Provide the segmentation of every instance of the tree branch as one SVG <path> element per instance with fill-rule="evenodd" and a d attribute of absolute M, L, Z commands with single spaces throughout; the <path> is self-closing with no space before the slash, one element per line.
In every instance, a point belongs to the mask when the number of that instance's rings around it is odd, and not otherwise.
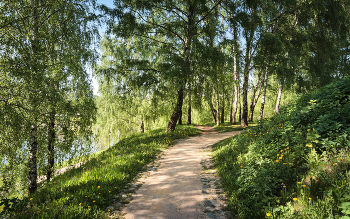
<path fill-rule="evenodd" d="M 223 0 L 219 0 L 209 11 L 206 15 L 203 16 L 203 18 L 196 22 L 196 25 L 207 18 L 208 15 L 209 17 L 209 15 L 222 1 Z"/>

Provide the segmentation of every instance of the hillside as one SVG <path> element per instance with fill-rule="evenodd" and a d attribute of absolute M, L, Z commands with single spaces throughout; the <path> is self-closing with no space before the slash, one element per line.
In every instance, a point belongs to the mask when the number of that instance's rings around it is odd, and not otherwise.
<path fill-rule="evenodd" d="M 276 115 L 263 121 L 255 127 L 247 129 L 238 136 L 224 141 L 216 145 L 215 150 L 216 165 L 223 178 L 223 183 L 230 197 L 229 202 L 229 209 L 239 218 L 261 218 L 265 217 L 284 218 L 336 218 L 340 216 L 349 216 L 350 192 L 348 175 L 350 159 L 349 149 L 350 145 L 350 78 L 346 78 L 323 87 L 315 92 L 301 96 L 285 107 Z"/>

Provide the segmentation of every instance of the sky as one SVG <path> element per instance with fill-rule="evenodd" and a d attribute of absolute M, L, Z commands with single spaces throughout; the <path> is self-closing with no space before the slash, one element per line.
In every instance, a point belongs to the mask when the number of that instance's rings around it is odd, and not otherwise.
<path fill-rule="evenodd" d="M 95 77 L 92 76 L 92 74 L 91 70 L 88 70 L 92 81 L 93 93 L 95 95 L 99 95 L 98 92 L 98 83 Z M 109 7 L 113 7 L 113 0 L 97 0 L 98 5 L 99 4 L 103 4 Z M 100 27 L 99 30 L 101 36 L 102 36 L 105 30 L 103 27 Z"/>

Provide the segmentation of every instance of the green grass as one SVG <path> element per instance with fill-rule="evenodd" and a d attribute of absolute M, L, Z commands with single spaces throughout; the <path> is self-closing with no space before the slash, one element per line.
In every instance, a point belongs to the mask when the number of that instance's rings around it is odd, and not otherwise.
<path fill-rule="evenodd" d="M 34 194 L 21 200 L 12 200 L 12 204 L 5 206 L 6 211 L 3 211 L 1 216 L 13 218 L 106 218 L 110 214 L 104 210 L 111 203 L 113 198 L 117 202 L 122 200 L 119 195 L 128 183 L 132 182 L 145 165 L 153 161 L 161 151 L 173 144 L 175 139 L 198 135 L 201 131 L 191 126 L 177 126 L 174 132 L 165 133 L 163 129 L 159 129 L 142 134 L 132 136 L 122 140 L 109 149 L 91 156 L 89 161 L 81 167 L 69 170 L 61 175 L 57 176 L 52 179 L 51 183 L 40 185 L 38 191 Z"/>
<path fill-rule="evenodd" d="M 214 146 L 214 160 L 217 168 L 222 177 L 222 183 L 228 196 L 228 208 L 236 218 L 345 218 L 349 218 L 350 214 L 350 117 L 350 78 L 346 78 L 310 94 L 301 96 L 289 105 L 281 109 L 280 113 L 243 132 L 239 135 L 225 140 Z"/>

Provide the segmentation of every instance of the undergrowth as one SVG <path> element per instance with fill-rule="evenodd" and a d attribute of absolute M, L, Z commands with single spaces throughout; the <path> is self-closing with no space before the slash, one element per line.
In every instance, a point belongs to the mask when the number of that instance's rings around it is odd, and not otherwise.
<path fill-rule="evenodd" d="M 228 208 L 236 218 L 349 218 L 350 214 L 350 189 L 349 185 L 350 155 L 350 79 L 348 78 L 326 86 L 317 91 L 300 97 L 280 111 L 277 115 L 260 122 L 257 126 L 244 131 L 239 135 L 221 142 L 214 147 L 214 157 L 217 168 L 222 177 L 222 181 L 229 198 Z"/>
<path fill-rule="evenodd" d="M 154 160 L 159 152 L 173 144 L 175 139 L 184 138 L 191 136 L 198 135 L 201 131 L 192 126 L 177 126 L 174 132 L 165 133 L 163 128 L 125 138 L 112 147 L 94 156 L 82 166 L 68 171 L 58 176 L 54 177 L 50 183 L 44 182 L 40 184 L 37 192 L 32 195 L 20 200 L 15 198 L 2 200 L 3 210 L 0 214 L 0 218 L 103 218 L 107 218 L 109 214 L 105 209 L 113 200 L 117 202 L 122 199 L 119 195 L 126 185 L 134 180 L 137 173 L 141 171 L 144 166 Z"/>

